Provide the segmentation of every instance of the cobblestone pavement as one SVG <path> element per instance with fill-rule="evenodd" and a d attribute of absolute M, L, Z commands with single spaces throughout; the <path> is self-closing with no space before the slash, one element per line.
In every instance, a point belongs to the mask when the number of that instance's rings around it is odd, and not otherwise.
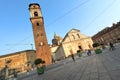
<path fill-rule="evenodd" d="M 110 51 L 107 49 L 103 50 L 103 53 L 99 54 L 93 54 L 90 56 L 85 58 L 79 59 L 75 62 L 72 61 L 66 64 L 64 64 L 61 66 L 59 66 L 53 69 L 51 69 L 47 71 L 42 75 L 37 75 L 36 72 L 33 74 L 31 74 L 25 77 L 18 79 L 19 80 L 120 80 L 120 45 L 117 45 L 116 48 L 116 50 Z"/>

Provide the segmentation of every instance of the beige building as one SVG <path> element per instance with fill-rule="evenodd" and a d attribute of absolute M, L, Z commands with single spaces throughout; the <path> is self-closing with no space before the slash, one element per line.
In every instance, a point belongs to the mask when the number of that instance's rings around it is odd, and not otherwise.
<path fill-rule="evenodd" d="M 116 43 L 114 42 L 118 42 L 119 39 L 120 41 L 120 22 L 115 23 L 117 24 L 113 23 L 113 24 L 111 27 L 107 27 L 104 29 L 100 31 L 92 37 L 92 38 L 94 42 L 98 42 L 98 43 L 107 45 L 109 42 Z"/>
<path fill-rule="evenodd" d="M 61 37 L 62 41 L 60 40 L 58 40 L 59 44 L 55 46 L 53 46 L 51 48 L 54 59 L 57 60 L 67 57 L 72 54 L 76 54 L 78 52 L 76 51 L 82 50 L 83 51 L 87 49 L 92 49 L 92 46 L 93 42 L 91 38 L 92 37 L 89 37 L 81 33 L 80 34 L 80 30 L 74 29 L 71 30 L 67 33 L 63 39 Z M 52 41 L 53 44 L 51 45 L 54 45 L 55 41 L 54 43 L 54 38 Z M 57 44 L 57 39 L 56 42 Z M 58 35 L 57 37 L 59 37 Z"/>
<path fill-rule="evenodd" d="M 6 65 L 6 61 L 10 60 L 10 63 L 8 64 L 9 70 L 12 69 L 16 69 L 18 71 L 22 72 L 27 70 L 28 69 L 28 65 L 29 63 L 29 67 L 34 65 L 34 61 L 36 57 L 36 51 L 34 50 L 24 50 L 26 51 L 22 51 L 8 54 L 0 56 L 0 70 L 4 69 Z"/>

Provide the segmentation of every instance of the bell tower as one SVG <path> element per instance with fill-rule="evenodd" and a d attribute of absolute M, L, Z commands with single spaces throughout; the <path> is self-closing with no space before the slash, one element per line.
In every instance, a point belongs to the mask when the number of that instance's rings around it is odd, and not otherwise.
<path fill-rule="evenodd" d="M 33 3 L 29 5 L 30 16 L 30 20 L 32 24 L 33 33 L 34 37 L 34 39 L 36 50 L 36 58 L 40 58 L 45 61 L 46 65 L 51 64 L 51 53 L 50 46 L 48 44 L 45 31 L 44 26 L 44 22 L 43 17 L 41 11 L 40 5 L 36 3 Z"/>

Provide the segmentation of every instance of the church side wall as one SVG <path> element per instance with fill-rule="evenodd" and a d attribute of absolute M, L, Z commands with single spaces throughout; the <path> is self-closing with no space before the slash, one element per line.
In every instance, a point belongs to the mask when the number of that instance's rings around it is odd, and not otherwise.
<path fill-rule="evenodd" d="M 55 54 L 56 60 L 60 60 L 65 58 L 65 54 L 62 46 L 60 46 L 58 50 L 57 50 Z"/>

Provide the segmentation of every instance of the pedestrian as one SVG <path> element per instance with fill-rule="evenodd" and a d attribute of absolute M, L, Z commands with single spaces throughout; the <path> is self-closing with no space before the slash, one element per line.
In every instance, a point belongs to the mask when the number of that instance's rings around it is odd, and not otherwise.
<path fill-rule="evenodd" d="M 16 80 L 17 78 L 17 73 L 14 69 L 14 75 L 13 80 Z"/>
<path fill-rule="evenodd" d="M 88 53 L 88 55 L 91 56 L 91 50 L 89 48 Z"/>
<path fill-rule="evenodd" d="M 113 43 L 109 42 L 110 50 L 114 50 L 114 46 Z"/>
<path fill-rule="evenodd" d="M 86 48 L 85 52 L 89 57 L 89 53 L 87 49 Z"/>
<path fill-rule="evenodd" d="M 27 75 L 29 75 L 29 69 L 27 69 Z"/>
<path fill-rule="evenodd" d="M 73 54 L 71 52 L 71 56 L 74 62 L 75 62 L 75 59 Z"/>

